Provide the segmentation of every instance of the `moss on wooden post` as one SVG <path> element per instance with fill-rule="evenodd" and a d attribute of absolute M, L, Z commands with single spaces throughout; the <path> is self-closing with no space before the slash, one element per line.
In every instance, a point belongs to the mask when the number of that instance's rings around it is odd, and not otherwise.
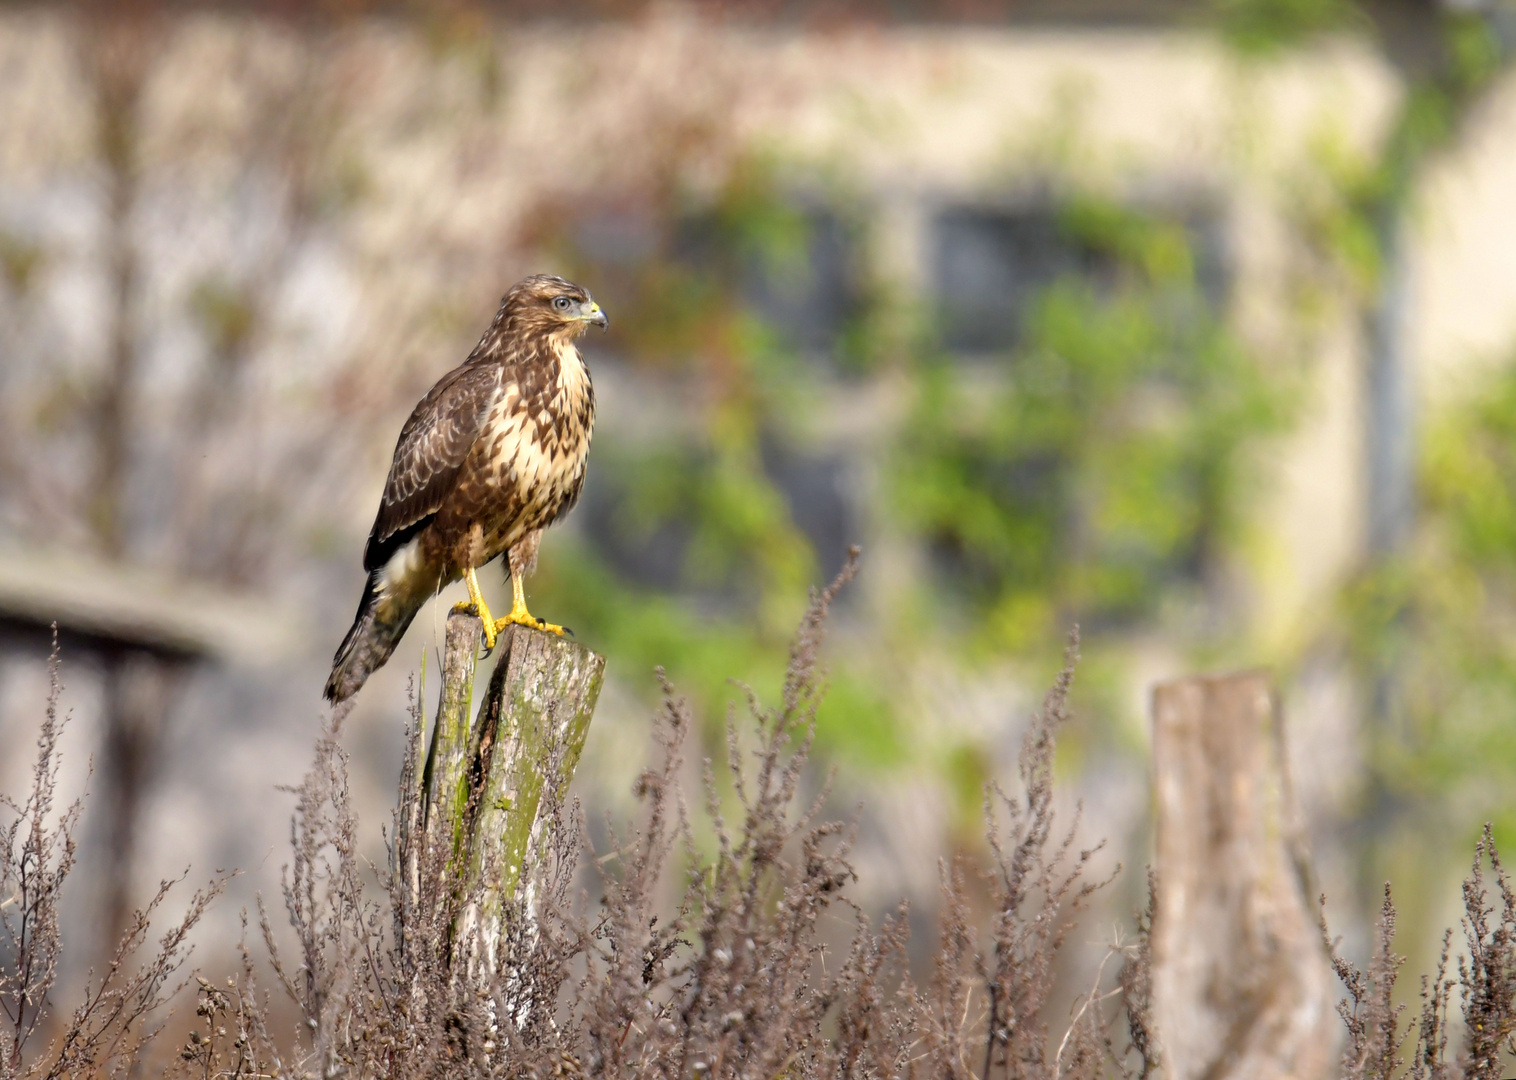
<path fill-rule="evenodd" d="M 423 826 L 432 842 L 443 844 L 451 854 L 450 862 L 456 869 L 467 846 L 466 831 L 469 799 L 468 774 L 473 687 L 478 648 L 483 627 L 475 616 L 455 613 L 448 617 L 443 662 L 441 694 L 422 786 L 425 796 Z"/>

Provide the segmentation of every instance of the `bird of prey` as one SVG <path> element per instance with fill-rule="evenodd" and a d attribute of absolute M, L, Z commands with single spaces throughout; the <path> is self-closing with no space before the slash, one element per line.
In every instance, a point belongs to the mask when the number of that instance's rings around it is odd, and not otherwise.
<path fill-rule="evenodd" d="M 337 651 L 324 696 L 335 704 L 351 697 L 390 656 L 420 607 L 444 586 L 463 578 L 471 600 L 454 608 L 478 614 L 488 650 L 506 625 L 519 624 L 563 635 L 564 629 L 531 616 L 525 602 L 523 578 L 534 566 L 541 531 L 562 518 L 575 505 L 583 486 L 595 412 L 592 379 L 574 342 L 592 325 L 606 329 L 608 317 L 585 290 L 559 277 L 542 274 L 524 279 L 505 295 L 491 325 L 463 364 L 442 377 L 421 401 L 402 428 L 364 558 L 368 578 L 353 625 Z M 512 582 L 514 606 L 504 618 L 493 619 L 479 588 L 476 570 L 505 552 Z"/>

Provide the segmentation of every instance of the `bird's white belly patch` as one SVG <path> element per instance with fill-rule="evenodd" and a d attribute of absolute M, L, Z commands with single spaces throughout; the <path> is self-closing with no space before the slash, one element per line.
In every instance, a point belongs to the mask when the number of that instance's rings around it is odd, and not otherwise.
<path fill-rule="evenodd" d="M 435 568 L 429 568 L 421 551 L 421 541 L 419 536 L 397 550 L 385 564 L 380 573 L 380 595 L 386 599 L 396 599 L 401 597 L 428 596 L 444 583 L 438 581 Z"/>

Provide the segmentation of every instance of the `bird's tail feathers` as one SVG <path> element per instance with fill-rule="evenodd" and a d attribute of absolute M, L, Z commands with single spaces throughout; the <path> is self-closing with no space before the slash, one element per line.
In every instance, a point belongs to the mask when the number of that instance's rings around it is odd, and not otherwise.
<path fill-rule="evenodd" d="M 383 601 L 395 599 L 385 596 L 380 569 L 370 573 L 353 623 L 335 655 L 332 670 L 324 691 L 325 698 L 334 704 L 342 702 L 356 693 L 372 672 L 384 664 L 394 651 L 421 606 Z"/>

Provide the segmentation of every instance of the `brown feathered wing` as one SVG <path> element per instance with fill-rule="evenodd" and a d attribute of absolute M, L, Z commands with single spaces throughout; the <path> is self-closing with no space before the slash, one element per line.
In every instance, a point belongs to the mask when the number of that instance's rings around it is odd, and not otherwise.
<path fill-rule="evenodd" d="M 371 672 L 387 661 L 427 596 L 414 594 L 387 595 L 383 569 L 393 556 L 431 522 L 455 486 L 459 472 L 482 429 L 499 388 L 499 368 L 464 365 L 443 377 L 417 406 L 402 429 L 364 557 L 368 580 L 353 624 L 337 652 L 325 691 L 327 699 L 337 703 L 356 693 Z"/>
<path fill-rule="evenodd" d="M 445 375 L 419 403 L 402 429 L 376 517 L 364 554 L 364 568 L 372 572 L 380 567 L 435 515 L 455 485 L 458 473 L 481 431 L 499 388 L 499 369 L 493 366 L 475 367 L 465 365 Z"/>

